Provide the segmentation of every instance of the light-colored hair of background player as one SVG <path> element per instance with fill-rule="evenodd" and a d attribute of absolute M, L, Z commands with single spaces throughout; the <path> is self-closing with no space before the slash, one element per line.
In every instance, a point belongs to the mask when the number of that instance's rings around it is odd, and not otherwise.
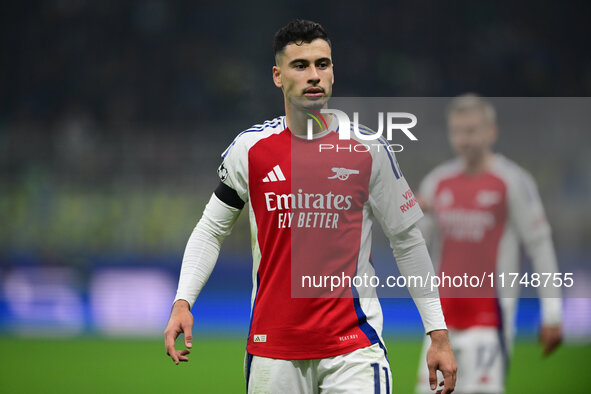
<path fill-rule="evenodd" d="M 485 120 L 492 125 L 496 122 L 496 112 L 492 103 L 484 98 L 475 94 L 464 94 L 453 99 L 447 107 L 446 114 L 448 118 L 453 114 L 458 113 L 463 113 L 471 111 L 481 111 L 484 115 Z"/>

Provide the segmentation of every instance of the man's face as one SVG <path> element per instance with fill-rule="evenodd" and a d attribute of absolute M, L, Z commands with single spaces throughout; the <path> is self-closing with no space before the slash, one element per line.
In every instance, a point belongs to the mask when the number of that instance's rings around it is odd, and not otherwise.
<path fill-rule="evenodd" d="M 311 42 L 298 45 L 294 43 L 289 43 L 277 57 L 277 65 L 273 67 L 273 77 L 275 85 L 283 90 L 285 99 L 300 108 L 310 108 L 319 109 L 324 106 L 332 94 L 332 86 L 334 82 L 333 67 L 331 56 L 331 50 L 329 45 L 324 39 L 316 39 Z"/>
<path fill-rule="evenodd" d="M 477 109 L 451 113 L 448 119 L 449 138 L 452 147 L 457 154 L 463 159 L 468 162 L 473 162 L 478 160 L 490 149 L 496 138 L 496 126 L 487 120 L 483 112 Z"/>

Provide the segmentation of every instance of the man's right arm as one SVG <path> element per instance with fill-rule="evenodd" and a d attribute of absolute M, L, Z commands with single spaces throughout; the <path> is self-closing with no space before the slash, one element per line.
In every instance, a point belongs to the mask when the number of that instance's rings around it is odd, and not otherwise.
<path fill-rule="evenodd" d="M 221 245 L 226 236 L 230 234 L 232 228 L 239 215 L 244 204 L 233 189 L 224 184 L 220 183 L 206 206 L 202 217 L 195 228 L 188 241 L 183 258 L 178 288 L 175 300 L 185 299 L 191 308 L 209 277 L 216 263 Z"/>
<path fill-rule="evenodd" d="M 193 318 L 190 311 L 203 287 L 207 281 L 216 263 L 223 240 L 229 234 L 245 203 L 240 198 L 235 191 L 221 182 L 206 206 L 202 217 L 188 240 L 183 259 L 177 292 L 168 324 L 164 333 L 166 352 L 177 365 L 181 361 L 188 361 L 189 350 L 178 351 L 174 347 L 174 343 L 179 334 L 184 333 L 186 348 L 192 348 L 192 332 Z"/>

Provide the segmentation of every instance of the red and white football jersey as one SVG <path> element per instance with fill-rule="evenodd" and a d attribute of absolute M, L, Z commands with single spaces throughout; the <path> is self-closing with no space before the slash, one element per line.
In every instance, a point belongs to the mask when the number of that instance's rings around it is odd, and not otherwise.
<path fill-rule="evenodd" d="M 427 204 L 436 224 L 439 246 L 438 250 L 439 260 L 438 272 L 452 276 L 475 275 L 479 277 L 493 273 L 497 279 L 499 273 L 515 273 L 520 271 L 520 242 L 529 243 L 549 234 L 550 230 L 534 180 L 528 173 L 513 162 L 501 155 L 495 153 L 488 171 L 474 175 L 467 174 L 460 159 L 454 159 L 439 166 L 429 173 L 420 186 L 419 195 Z M 505 330 L 505 334 L 511 337 L 515 306 L 515 299 L 518 295 L 518 287 L 501 289 L 486 285 L 482 288 L 466 289 L 440 288 L 441 303 L 447 325 L 451 329 L 464 329 L 477 326 L 494 327 Z"/>
<path fill-rule="evenodd" d="M 374 270 L 370 258 L 372 222 L 375 217 L 379 220 L 387 236 L 391 238 L 405 230 L 422 217 L 422 213 L 400 170 L 394 154 L 387 150 L 385 141 L 340 140 L 335 122 L 330 130 L 310 140 L 293 135 L 286 127 L 285 117 L 281 116 L 241 132 L 222 155 L 223 161 L 219 171 L 221 181 L 236 191 L 243 201 L 247 201 L 250 219 L 253 262 L 253 283 L 251 321 L 247 350 L 252 355 L 286 359 L 310 359 L 337 356 L 377 343 L 382 344 L 382 311 L 374 289 L 339 286 L 331 291 L 330 282 L 318 287 L 304 284 L 303 277 L 315 278 L 314 284 L 327 275 L 374 275 Z M 360 127 L 365 134 L 370 132 Z"/>

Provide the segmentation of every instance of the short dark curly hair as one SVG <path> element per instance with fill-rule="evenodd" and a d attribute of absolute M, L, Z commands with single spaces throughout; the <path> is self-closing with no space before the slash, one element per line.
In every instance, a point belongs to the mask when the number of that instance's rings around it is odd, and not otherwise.
<path fill-rule="evenodd" d="M 326 31 L 319 23 L 307 20 L 296 19 L 292 21 L 275 33 L 274 42 L 274 54 L 276 55 L 281 52 L 288 44 L 293 43 L 300 45 L 303 43 L 309 43 L 316 39 L 324 39 L 331 47 L 331 44 Z"/>

